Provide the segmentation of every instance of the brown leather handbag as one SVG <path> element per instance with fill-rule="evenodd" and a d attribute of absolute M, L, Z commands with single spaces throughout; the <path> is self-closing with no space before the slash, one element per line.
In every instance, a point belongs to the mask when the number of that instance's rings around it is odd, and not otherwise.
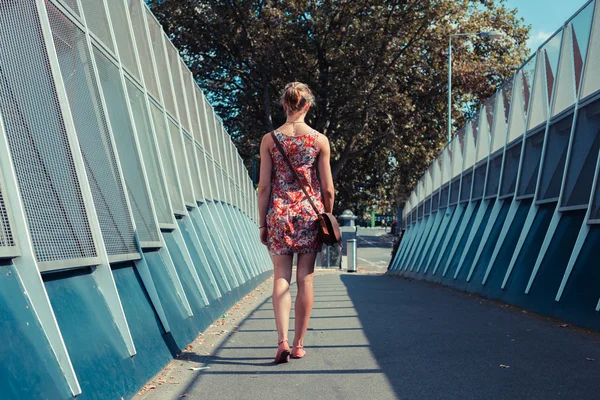
<path fill-rule="evenodd" d="M 302 176 L 298 173 L 275 134 L 271 131 L 271 136 L 278 150 L 283 157 L 292 172 L 298 186 L 300 186 L 318 217 L 319 227 L 319 235 L 323 243 L 330 247 L 336 244 L 336 243 L 341 245 L 341 233 L 337 219 L 330 213 L 320 213 L 314 203 L 306 188 L 307 184 Z"/>

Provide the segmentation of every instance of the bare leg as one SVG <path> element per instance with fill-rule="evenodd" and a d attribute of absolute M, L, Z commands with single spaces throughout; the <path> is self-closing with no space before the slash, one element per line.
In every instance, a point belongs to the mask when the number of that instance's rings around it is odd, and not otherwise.
<path fill-rule="evenodd" d="M 271 257 L 274 265 L 274 282 L 272 299 L 278 337 L 278 342 L 288 339 L 289 320 L 291 305 L 291 296 L 289 291 L 292 272 L 292 262 L 293 256 L 289 255 L 277 255 Z"/>
<path fill-rule="evenodd" d="M 297 279 L 298 292 L 295 303 L 295 334 L 293 346 L 302 346 L 304 337 L 307 330 L 312 310 L 314 298 L 313 284 L 314 276 L 314 268 L 317 253 L 298 254 Z"/>

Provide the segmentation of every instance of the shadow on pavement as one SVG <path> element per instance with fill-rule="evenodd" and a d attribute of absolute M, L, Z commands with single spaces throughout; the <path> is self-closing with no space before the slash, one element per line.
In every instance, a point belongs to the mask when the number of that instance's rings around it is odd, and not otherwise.
<path fill-rule="evenodd" d="M 600 388 L 600 336 L 561 328 L 556 324 L 497 303 L 493 303 L 436 286 L 386 276 L 366 275 L 340 275 L 354 305 L 374 356 L 399 399 L 597 399 Z"/>

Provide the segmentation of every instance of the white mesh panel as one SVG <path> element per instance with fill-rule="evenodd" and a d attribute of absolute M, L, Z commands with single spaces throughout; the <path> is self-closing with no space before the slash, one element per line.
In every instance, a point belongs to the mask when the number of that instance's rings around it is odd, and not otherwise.
<path fill-rule="evenodd" d="M 192 138 L 184 134 L 184 144 L 187 156 L 189 168 L 190 173 L 193 186 L 194 198 L 198 201 L 203 201 L 204 197 L 202 193 L 202 188 L 198 171 L 196 160 L 195 152 L 194 150 L 195 146 L 194 142 Z"/>
<path fill-rule="evenodd" d="M 163 41 L 163 32 L 160 26 L 150 11 L 146 8 L 146 16 L 149 34 L 155 59 L 156 65 L 163 101 L 168 112 L 175 116 L 176 114 L 170 79 L 168 73 L 168 66 Z"/>
<path fill-rule="evenodd" d="M 82 0 L 81 2 L 88 29 L 109 49 L 114 52 L 114 47 L 111 36 L 108 19 L 104 5 L 104 0 Z"/>
<path fill-rule="evenodd" d="M 515 139 L 523 135 L 525 131 L 526 117 L 525 92 L 525 85 L 523 71 L 519 71 L 516 76 L 515 81 L 515 85 L 513 95 L 513 101 L 511 109 L 511 118 L 509 126 L 508 138 L 507 142 L 510 143 Z"/>
<path fill-rule="evenodd" d="M 450 180 L 451 166 L 452 160 L 450 148 L 449 146 L 443 150 L 442 155 L 442 186 Z"/>
<path fill-rule="evenodd" d="M 545 75 L 546 65 L 546 60 L 545 51 L 541 50 L 538 57 L 537 66 L 535 76 L 535 81 L 533 85 L 533 90 L 530 110 L 529 115 L 528 130 L 531 130 L 547 120 L 548 110 L 547 103 L 548 105 L 547 94 L 547 84 Z"/>
<path fill-rule="evenodd" d="M 576 84 L 577 89 L 581 87 L 581 78 L 583 66 L 586 59 L 591 31 L 592 18 L 593 18 L 595 2 L 593 0 L 573 18 L 571 22 L 572 30 L 571 32 L 574 52 L 574 61 Z"/>
<path fill-rule="evenodd" d="M 432 189 L 432 182 L 430 170 L 428 170 L 426 171 L 425 180 L 425 194 L 424 192 L 425 197 L 431 195 Z"/>
<path fill-rule="evenodd" d="M 133 30 L 145 85 L 151 96 L 160 101 L 159 91 L 152 60 L 152 55 L 150 47 L 149 39 L 146 28 L 144 15 L 146 6 L 139 0 L 129 0 L 129 11 Z"/>
<path fill-rule="evenodd" d="M 157 216 L 158 222 L 164 224 L 173 224 L 173 219 L 172 212 L 169 207 L 167 193 L 166 189 L 161 178 L 159 159 L 152 132 L 150 118 L 146 107 L 144 95 L 140 89 L 127 79 L 127 89 L 134 119 L 139 144 L 144 163 L 145 168 Z"/>
<path fill-rule="evenodd" d="M 592 24 L 592 29 L 589 48 L 586 62 L 585 71 L 581 92 L 581 98 L 584 98 L 594 93 L 600 89 L 600 7 L 597 5 Z"/>
<path fill-rule="evenodd" d="M 86 169 L 106 249 L 109 256 L 133 254 L 138 252 L 132 223 L 111 140 L 96 81 L 93 77 L 94 73 L 85 34 L 65 17 L 56 7 L 47 2 L 48 14 L 61 71 L 69 100 L 70 107 Z"/>
<path fill-rule="evenodd" d="M 160 155 L 168 187 L 168 191 L 173 209 L 174 213 L 182 215 L 185 215 L 185 207 L 180 192 L 174 161 L 172 156 L 168 130 L 164 119 L 165 115 L 155 104 L 151 103 L 152 116 L 158 143 Z"/>
<path fill-rule="evenodd" d="M 144 177 L 134 134 L 134 128 L 129 116 L 127 105 L 128 100 L 121 82 L 119 68 L 95 47 L 94 54 L 97 65 L 109 118 L 114 135 L 128 195 L 140 241 L 156 243 L 160 242 L 157 223 L 152 213 L 151 202 Z"/>
<path fill-rule="evenodd" d="M 167 56 L 170 68 L 173 87 L 177 104 L 177 108 L 179 112 L 179 120 L 185 130 L 189 132 L 189 119 L 187 114 L 182 82 L 181 69 L 181 62 L 178 51 L 173 46 L 166 36 L 164 38 L 167 51 Z"/>
<path fill-rule="evenodd" d="M 512 85 L 512 79 L 505 84 L 501 90 L 499 90 L 497 96 L 494 123 L 494 129 L 492 133 L 492 153 L 504 147 L 506 141 L 508 125 L 508 119 L 510 111 L 510 106 L 512 98 L 512 91 L 513 83 Z"/>
<path fill-rule="evenodd" d="M 63 121 L 44 43 L 35 3 L 31 1 L 2 1 L 0 5 L 0 42 L 2 46 L 0 53 L 0 111 L 3 115 L 6 134 L 12 157 L 36 257 L 39 262 L 96 257 L 96 252 Z M 27 60 L 27 66 L 23 66 L 23 60 Z"/>
<path fill-rule="evenodd" d="M 575 80 L 574 67 L 573 50 L 571 32 L 572 30 L 570 25 L 568 25 L 564 33 L 564 37 L 560 59 L 557 78 L 555 95 L 552 115 L 553 117 L 574 104 L 576 99 Z"/>
<path fill-rule="evenodd" d="M 3 194 L 3 187 L 0 179 L 0 248 L 6 248 L 15 246 L 15 241 L 11 227 L 8 215 L 8 211 Z"/>
<path fill-rule="evenodd" d="M 178 126 L 169 119 L 168 123 L 171 141 L 173 146 L 173 150 L 177 167 L 178 174 L 179 174 L 184 201 L 188 204 L 194 204 L 194 197 L 190 183 L 190 178 L 185 157 L 185 151 L 183 147 L 182 136 Z"/>
<path fill-rule="evenodd" d="M 139 81 L 140 77 L 135 56 L 131 32 L 127 18 L 124 0 L 107 0 L 108 7 L 113 30 L 117 46 L 119 56 L 126 70 Z M 101 0 L 93 0 L 97 2 Z"/>
<path fill-rule="evenodd" d="M 59 0 L 61 3 L 65 5 L 73 11 L 78 16 L 80 16 L 80 12 L 79 7 L 77 3 L 77 0 Z"/>
<path fill-rule="evenodd" d="M 467 125 L 467 128 L 465 136 L 465 147 L 463 153 L 464 162 L 463 163 L 463 172 L 474 166 L 475 161 L 475 155 L 476 150 L 475 145 L 475 139 L 473 135 L 473 131 L 474 121 L 470 121 Z"/>
<path fill-rule="evenodd" d="M 450 175 L 452 179 L 462 171 L 462 159 L 460 142 L 459 137 L 463 132 L 461 131 L 455 136 L 452 142 L 451 146 L 453 151 L 452 152 L 453 155 L 451 163 L 451 173 Z"/>
<path fill-rule="evenodd" d="M 489 155 L 490 143 L 490 134 L 488 114 L 488 108 L 486 104 L 482 108 L 480 113 L 477 140 L 476 163 L 477 163 L 485 158 Z"/>
<path fill-rule="evenodd" d="M 205 105 L 204 94 L 197 85 L 195 89 L 196 106 L 199 118 L 199 130 L 194 135 L 196 141 L 201 144 L 203 143 L 205 144 L 208 143 L 204 140 L 202 135 L 204 135 L 207 128 L 207 123 L 204 109 Z"/>
<path fill-rule="evenodd" d="M 201 139 L 200 129 L 198 117 L 199 116 L 198 109 L 195 97 L 195 90 L 197 87 L 194 81 L 192 74 L 188 73 L 186 78 L 184 81 L 184 85 L 188 108 L 190 115 L 192 130 L 192 134 L 195 140 L 200 141 Z"/>

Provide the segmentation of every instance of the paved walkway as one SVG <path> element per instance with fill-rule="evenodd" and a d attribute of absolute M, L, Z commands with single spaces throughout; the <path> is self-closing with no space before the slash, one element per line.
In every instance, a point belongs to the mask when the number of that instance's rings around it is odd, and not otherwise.
<path fill-rule="evenodd" d="M 600 336 L 561 326 L 559 322 L 551 321 L 502 305 L 432 285 L 374 274 L 350 274 L 323 270 L 316 278 L 316 297 L 315 308 L 305 343 L 308 354 L 304 359 L 276 366 L 271 363 L 276 349 L 276 336 L 269 293 L 272 281 L 267 281 L 222 318 L 150 383 L 141 394 L 142 399 L 312 399 L 598 399 L 600 391 Z"/>

